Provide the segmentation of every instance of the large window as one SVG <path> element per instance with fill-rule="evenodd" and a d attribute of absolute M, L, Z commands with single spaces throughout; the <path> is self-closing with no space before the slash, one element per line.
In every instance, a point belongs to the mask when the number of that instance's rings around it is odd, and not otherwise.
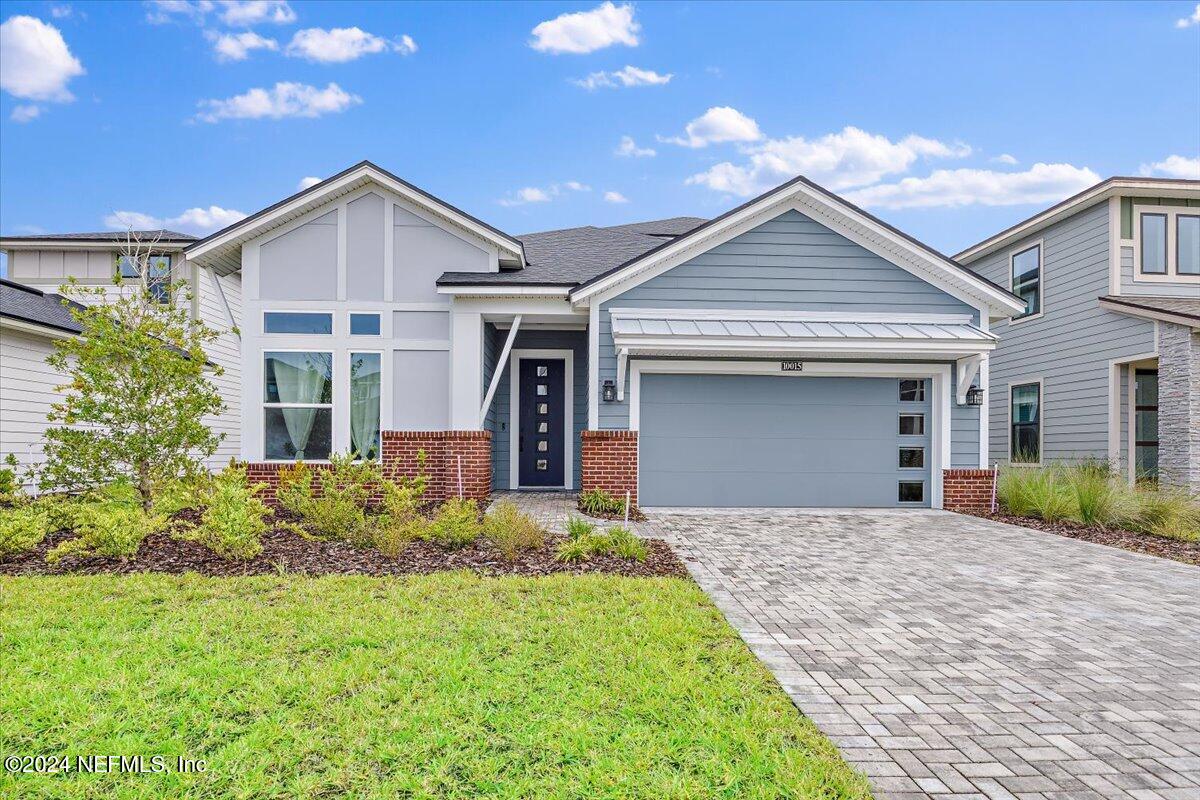
<path fill-rule="evenodd" d="M 1142 214 L 1140 221 L 1141 259 L 1141 271 L 1145 274 L 1161 274 L 1167 274 L 1168 250 L 1167 244 L 1168 218 L 1166 214 Z"/>
<path fill-rule="evenodd" d="M 1011 258 L 1011 286 L 1012 292 L 1022 298 L 1026 305 L 1025 311 L 1013 319 L 1018 319 L 1040 314 L 1042 309 L 1042 247 L 1040 243 L 1014 254 Z"/>
<path fill-rule="evenodd" d="M 1137 480 L 1154 481 L 1158 479 L 1158 458 L 1159 448 L 1158 425 L 1158 371 L 1136 369 L 1135 374 L 1135 409 L 1134 413 L 1135 441 L 1135 475 Z"/>
<path fill-rule="evenodd" d="M 263 330 L 265 334 L 306 334 L 327 335 L 332 333 L 333 315 L 329 312 L 287 312 L 269 311 L 264 313 Z"/>
<path fill-rule="evenodd" d="M 351 451 L 357 458 L 372 459 L 378 458 L 380 450 L 381 368 L 381 354 L 377 352 L 350 353 L 350 427 Z"/>
<path fill-rule="evenodd" d="M 1176 214 L 1176 246 L 1175 251 L 1177 272 L 1182 275 L 1200 275 L 1200 215 Z"/>
<path fill-rule="evenodd" d="M 1010 462 L 1015 463 L 1041 463 L 1041 385 L 1036 383 L 1011 386 L 1010 435 Z"/>
<path fill-rule="evenodd" d="M 168 292 L 171 274 L 171 257 L 166 255 L 151 255 L 140 259 L 129 256 L 119 256 L 117 262 L 117 267 L 120 277 L 127 280 L 133 280 L 142 278 L 142 266 L 145 266 L 147 287 L 153 296 L 160 302 L 166 302 L 169 298 Z"/>
<path fill-rule="evenodd" d="M 1151 281 L 1159 280 L 1192 282 L 1200 282 L 1200 209 L 1192 207 L 1141 207 L 1135 209 L 1136 278 Z"/>
<path fill-rule="evenodd" d="M 264 457 L 268 460 L 327 460 L 332 452 L 332 352 L 315 352 L 270 351 L 264 354 Z"/>

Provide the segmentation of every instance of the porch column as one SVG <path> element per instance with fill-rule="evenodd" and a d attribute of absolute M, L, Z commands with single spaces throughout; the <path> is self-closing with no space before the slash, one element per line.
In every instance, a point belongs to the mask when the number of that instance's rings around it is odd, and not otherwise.
<path fill-rule="evenodd" d="M 453 310 L 451 316 L 450 390 L 449 430 L 480 430 L 479 411 L 483 395 L 482 387 L 483 367 L 483 318 L 480 312 Z"/>

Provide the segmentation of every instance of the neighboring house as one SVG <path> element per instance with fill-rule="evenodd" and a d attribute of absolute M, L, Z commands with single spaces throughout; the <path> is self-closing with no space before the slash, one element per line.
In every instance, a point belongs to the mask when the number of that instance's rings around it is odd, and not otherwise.
<path fill-rule="evenodd" d="M 339 451 L 381 456 L 389 468 L 409 472 L 416 448 L 434 451 L 431 470 L 442 491 L 483 497 L 491 487 L 630 491 L 644 506 L 943 506 L 946 469 L 977 469 L 987 462 L 986 427 L 972 382 L 986 389 L 989 353 L 997 346 L 993 325 L 1024 308 L 1021 299 L 805 179 L 797 178 L 709 222 L 687 218 L 511 237 L 366 161 L 205 238 L 183 246 L 173 267 L 196 286 L 195 314 L 239 326 L 221 357 L 238 359 L 224 392 L 237 425 L 229 440 L 259 478 L 298 458 L 320 461 Z M 31 282 L 24 265 L 61 245 L 5 238 L 14 280 Z M 39 403 L 7 389 L 1 416 Z M 5 441 L 0 450 L 36 449 L 36 443 Z"/>
<path fill-rule="evenodd" d="M 1002 343 L 991 356 L 990 459 L 1003 463 L 1108 460 L 1132 480 L 1139 477 L 1200 491 L 1200 181 L 1113 177 L 960 253 L 956 259 L 985 278 L 1008 287 L 1026 300 L 1026 310 L 992 329 Z"/>

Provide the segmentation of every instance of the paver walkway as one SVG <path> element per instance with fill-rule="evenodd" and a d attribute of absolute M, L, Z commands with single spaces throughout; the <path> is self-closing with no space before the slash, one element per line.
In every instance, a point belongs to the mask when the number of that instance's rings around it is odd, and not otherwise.
<path fill-rule="evenodd" d="M 640 532 L 672 540 L 696 578 L 795 701 L 872 781 L 879 798 L 937 796 L 1007 798 L 1200 798 L 1200 568 L 998 523 L 941 512 L 693 511 L 652 513 Z"/>

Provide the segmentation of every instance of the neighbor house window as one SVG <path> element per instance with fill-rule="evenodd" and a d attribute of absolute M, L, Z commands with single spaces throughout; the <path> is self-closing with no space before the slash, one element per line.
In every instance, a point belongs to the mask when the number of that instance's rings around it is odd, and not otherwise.
<path fill-rule="evenodd" d="M 1200 215 L 1189 215 L 1179 214 L 1176 218 L 1176 271 L 1182 275 L 1200 275 Z"/>
<path fill-rule="evenodd" d="M 333 357 L 331 352 L 270 351 L 264 353 L 264 457 L 269 460 L 328 460 L 332 450 L 332 427 L 333 405 L 332 397 Z"/>
<path fill-rule="evenodd" d="M 381 331 L 380 322 L 380 314 L 376 313 L 352 313 L 349 315 L 350 323 L 350 334 L 356 336 L 379 336 Z"/>
<path fill-rule="evenodd" d="M 142 274 L 142 264 L 144 263 L 146 271 L 146 281 L 148 289 L 158 302 L 166 302 L 169 298 L 169 288 L 171 272 L 171 257 L 164 255 L 153 255 L 140 259 L 129 256 L 119 256 L 117 263 L 117 268 L 122 279 L 131 280 L 140 279 Z"/>
<path fill-rule="evenodd" d="M 1041 457 L 1041 385 L 1036 383 L 1011 386 L 1011 406 L 1010 461 L 1014 463 L 1040 463 Z"/>
<path fill-rule="evenodd" d="M 349 379 L 350 383 L 350 436 L 352 453 L 356 458 L 377 459 L 380 453 L 381 366 L 381 354 L 377 352 L 350 353 Z"/>
<path fill-rule="evenodd" d="M 1025 311 L 1013 319 L 1017 319 L 1041 313 L 1042 304 L 1042 248 L 1040 243 L 1012 255 L 1011 261 L 1011 282 L 1012 292 L 1025 300 Z"/>
<path fill-rule="evenodd" d="M 267 334 L 308 334 L 327 335 L 332 333 L 332 313 L 324 312 L 277 312 L 269 311 L 264 313 L 263 331 Z"/>
<path fill-rule="evenodd" d="M 1135 248 L 1137 260 L 1135 277 L 1151 280 L 1183 280 L 1190 283 L 1200 282 L 1200 210 L 1193 207 L 1147 207 L 1152 210 L 1136 210 Z"/>
<path fill-rule="evenodd" d="M 1167 214 L 1142 214 L 1140 219 L 1141 257 L 1141 271 L 1146 274 L 1167 274 L 1167 243 Z"/>
<path fill-rule="evenodd" d="M 1137 369 L 1135 373 L 1134 403 L 1135 453 L 1135 475 L 1137 480 L 1155 481 L 1158 477 L 1158 463 L 1159 447 L 1158 424 L 1158 371 Z"/>
<path fill-rule="evenodd" d="M 899 381 L 899 400 L 908 402 L 910 401 L 921 402 L 925 401 L 925 381 L 918 379 L 903 379 Z"/>

